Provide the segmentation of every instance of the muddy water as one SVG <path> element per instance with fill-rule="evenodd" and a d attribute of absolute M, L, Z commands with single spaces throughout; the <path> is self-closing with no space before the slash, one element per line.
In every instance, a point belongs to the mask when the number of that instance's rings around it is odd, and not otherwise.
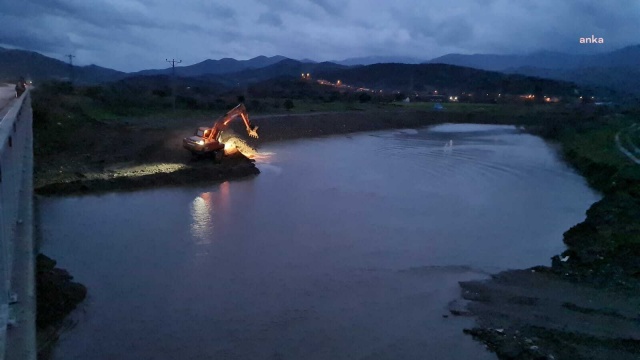
<path fill-rule="evenodd" d="M 62 359 L 494 359 L 493 355 L 461 332 L 473 323 L 471 319 L 447 317 L 447 304 L 459 295 L 458 281 L 484 277 L 486 272 L 550 263 L 548 258 L 562 250 L 561 233 L 584 218 L 585 209 L 599 197 L 541 139 L 517 132 L 512 126 L 443 125 L 425 129 L 382 132 L 296 141 L 266 146 L 259 161 L 262 173 L 255 178 L 199 188 L 161 189 L 129 193 L 44 200 L 42 204 L 43 251 L 56 259 L 90 289 L 88 301 L 73 315 L 77 325 L 63 334 L 53 358 Z"/>

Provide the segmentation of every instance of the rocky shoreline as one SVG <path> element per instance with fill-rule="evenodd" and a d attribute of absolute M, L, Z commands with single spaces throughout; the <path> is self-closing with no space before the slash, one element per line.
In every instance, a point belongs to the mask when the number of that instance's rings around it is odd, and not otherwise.
<path fill-rule="evenodd" d="M 63 321 L 67 315 L 77 307 L 87 296 L 87 288 L 83 285 L 73 281 L 73 277 L 66 270 L 56 267 L 56 261 L 42 254 L 38 254 L 36 258 L 36 287 L 37 309 L 36 323 L 38 334 L 38 358 L 42 359 L 46 359 L 59 336 L 59 331 L 63 326 Z"/>

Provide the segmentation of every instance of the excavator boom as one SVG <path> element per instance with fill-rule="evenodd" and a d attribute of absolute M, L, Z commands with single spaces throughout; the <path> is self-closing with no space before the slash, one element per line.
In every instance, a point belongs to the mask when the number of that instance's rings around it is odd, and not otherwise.
<path fill-rule="evenodd" d="M 212 128 L 202 128 L 197 131 L 195 135 L 188 138 L 183 139 L 183 147 L 195 154 L 219 153 L 224 148 L 224 144 L 221 144 L 219 138 L 221 132 L 227 129 L 230 123 L 235 119 L 239 117 L 243 120 L 248 135 L 258 139 L 258 127 L 251 124 L 245 106 L 241 103 L 216 120 Z"/>
<path fill-rule="evenodd" d="M 251 124 L 248 114 L 244 105 L 241 103 L 229 111 L 215 122 L 213 127 L 213 131 L 209 135 L 208 140 L 216 140 L 220 132 L 224 130 L 228 127 L 229 123 L 238 117 L 241 117 L 245 125 L 248 135 L 255 138 L 258 138 L 258 127 Z"/>

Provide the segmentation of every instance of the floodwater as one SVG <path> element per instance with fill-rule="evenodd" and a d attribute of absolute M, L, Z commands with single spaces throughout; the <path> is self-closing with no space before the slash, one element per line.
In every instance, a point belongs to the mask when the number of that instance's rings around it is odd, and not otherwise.
<path fill-rule="evenodd" d="M 442 125 L 429 128 L 369 133 L 295 141 L 266 145 L 258 162 L 262 173 L 254 178 L 201 187 L 162 189 L 94 196 L 42 199 L 43 252 L 54 258 L 90 289 L 87 301 L 72 315 L 77 324 L 62 335 L 53 358 L 59 359 L 496 359 L 461 330 L 474 325 L 471 318 L 446 316 L 448 303 L 459 297 L 458 281 L 486 277 L 488 272 L 550 263 L 549 258 L 563 250 L 562 233 L 584 218 L 586 209 L 599 197 L 582 178 L 560 161 L 558 154 L 540 138 L 518 132 L 513 126 Z"/>

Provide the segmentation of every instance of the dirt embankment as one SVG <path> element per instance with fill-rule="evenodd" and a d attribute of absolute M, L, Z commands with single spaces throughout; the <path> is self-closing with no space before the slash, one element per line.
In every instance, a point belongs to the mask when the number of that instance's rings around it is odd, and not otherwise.
<path fill-rule="evenodd" d="M 260 128 L 260 142 L 269 142 L 301 138 L 350 133 L 362 131 L 372 131 L 399 128 L 419 127 L 447 122 L 456 123 L 472 122 L 477 123 L 506 123 L 513 122 L 513 117 L 501 115 L 456 113 L 433 111 L 403 110 L 382 110 L 377 111 L 318 113 L 264 116 L 252 117 L 252 122 Z"/>
<path fill-rule="evenodd" d="M 640 359 L 640 288 L 596 287 L 591 284 L 567 280 L 565 276 L 545 267 L 537 267 L 532 269 L 508 271 L 495 275 L 488 281 L 461 282 L 463 298 L 470 302 L 466 307 L 477 319 L 476 327 L 464 331 L 483 342 L 502 359 Z"/>
<path fill-rule="evenodd" d="M 71 179 L 65 181 L 49 183 L 36 188 L 36 193 L 43 195 L 78 194 L 151 188 L 161 186 L 179 186 L 203 184 L 222 181 L 254 175 L 260 173 L 252 161 L 240 155 L 223 159 L 221 163 L 214 163 L 206 159 L 186 164 L 136 164 L 126 168 L 118 169 L 114 168 L 101 172 L 86 174 L 77 172 L 72 175 L 63 174 Z"/>
<path fill-rule="evenodd" d="M 68 121 L 53 123 L 36 117 L 36 158 L 35 181 L 36 193 L 44 195 L 58 195 L 149 188 L 160 186 L 178 186 L 220 181 L 258 174 L 258 170 L 251 161 L 241 156 L 231 156 L 217 165 L 208 160 L 194 161 L 188 151 L 182 149 L 182 139 L 192 134 L 197 127 L 209 125 L 198 119 L 183 119 L 162 123 L 139 125 L 134 121 L 117 124 L 109 124 L 82 119 L 82 115 L 70 113 Z M 292 114 L 252 117 L 253 123 L 259 127 L 260 139 L 246 139 L 248 144 L 258 149 L 264 143 L 299 138 L 407 127 L 417 127 L 446 122 L 508 122 L 513 118 L 482 115 L 406 110 L 388 111 L 388 110 L 360 112 Z M 235 133 L 243 137 L 244 131 L 241 122 L 235 122 L 231 125 Z"/>

